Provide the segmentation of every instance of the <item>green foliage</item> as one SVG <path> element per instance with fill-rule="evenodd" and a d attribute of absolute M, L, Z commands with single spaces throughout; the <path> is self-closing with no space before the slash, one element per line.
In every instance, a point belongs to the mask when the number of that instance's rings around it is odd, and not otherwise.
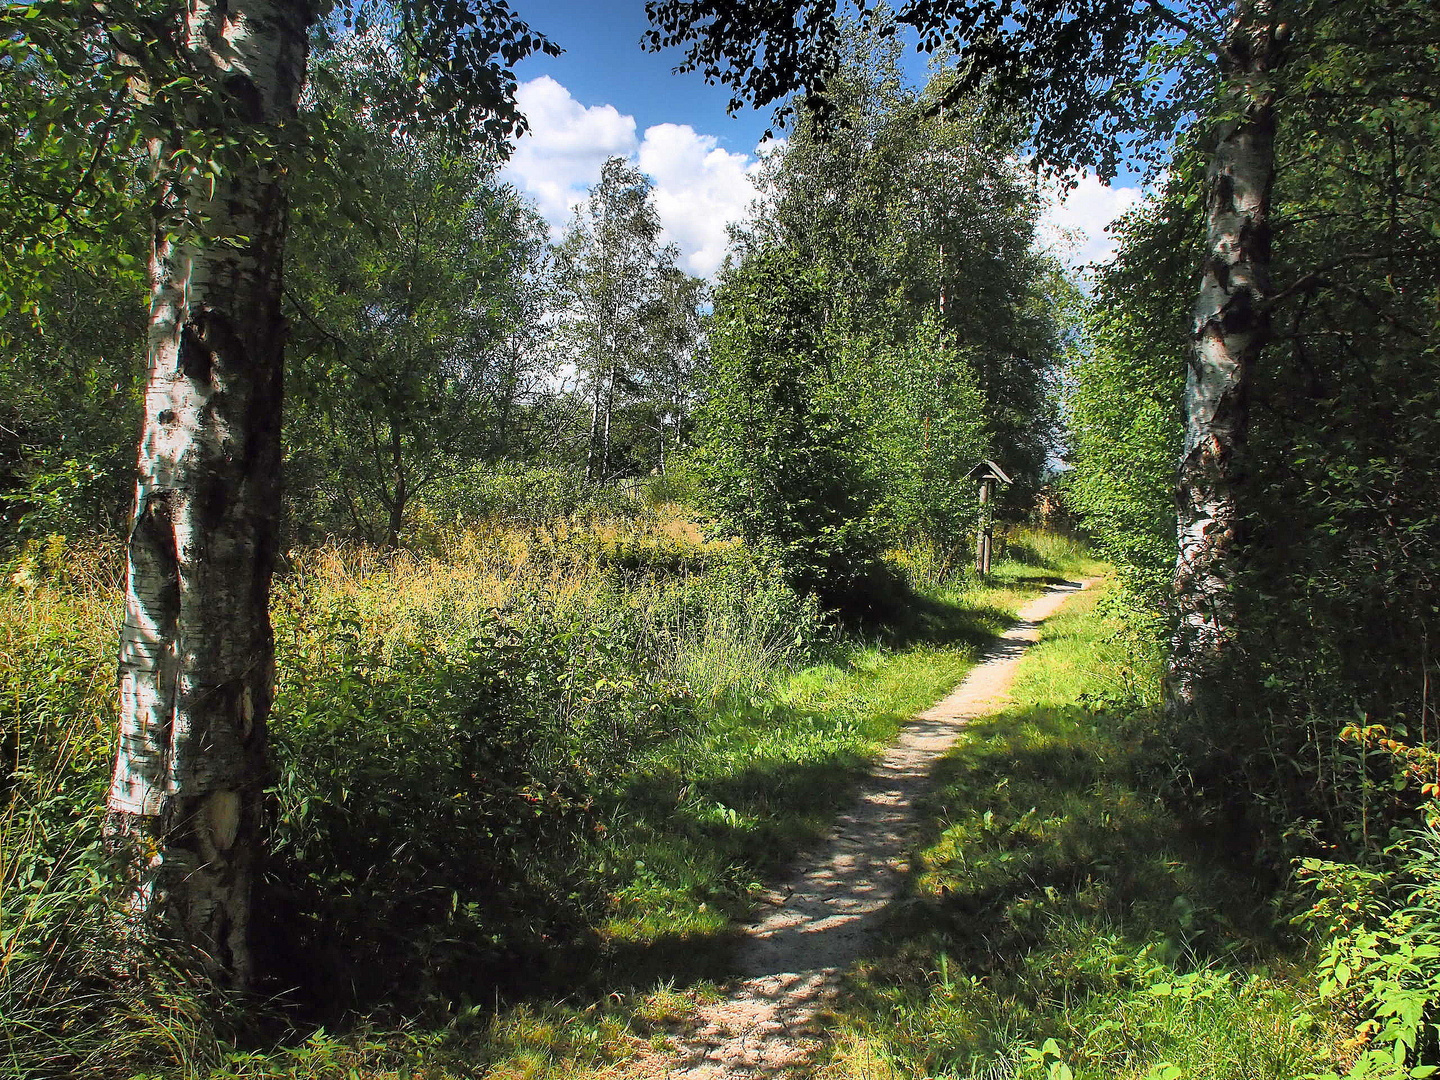
<path fill-rule="evenodd" d="M 0 605 L 0 706 L 7 768 L 0 822 L 0 1008 L 8 1023 L 0 1069 L 38 1077 L 344 1075 L 346 1069 L 447 1068 L 452 1061 L 522 1062 L 538 1052 L 568 1064 L 624 1058 L 629 1039 L 611 1007 L 555 1018 L 575 1039 L 546 1036 L 549 1013 L 508 1012 L 485 1028 L 496 995 L 597 995 L 665 973 L 710 971 L 724 955 L 728 918 L 749 907 L 756 884 L 823 831 L 867 758 L 892 737 L 897 725 L 964 675 L 976 643 L 995 631 L 1033 585 L 944 594 L 927 629 L 901 649 L 838 640 L 812 601 L 797 595 L 741 548 L 690 543 L 613 523 L 586 529 L 556 521 L 544 532 L 499 527 L 451 549 L 448 560 L 338 549 L 297 556 L 279 591 L 275 617 L 282 667 L 274 724 L 274 854 L 260 911 L 266 944 L 284 959 L 273 984 L 301 1014 L 341 1023 L 344 1008 L 455 1018 L 449 1030 L 341 1028 L 271 1053 L 235 1050 L 227 1039 L 233 1017 L 215 1008 L 177 960 L 117 982 L 107 942 L 114 901 L 97 834 L 111 757 L 111 647 L 118 619 L 112 568 L 57 539 L 33 554 L 33 578 Z"/>
<path fill-rule="evenodd" d="M 113 230 L 129 218 L 146 179 L 158 190 L 170 184 L 182 190 L 211 188 L 217 177 L 252 167 L 262 161 L 299 174 L 328 173 L 335 187 L 351 188 L 334 156 L 341 141 L 330 126 L 344 111 L 314 114 L 278 127 L 255 121 L 244 87 L 213 78 L 201 49 L 192 54 L 177 24 L 185 9 L 152 0 L 128 0 L 81 12 L 57 0 L 6 4 L 7 30 L 0 52 L 5 123 L 0 128 L 0 176 L 8 196 L 0 266 L 4 304 L 32 308 L 48 274 L 103 245 L 113 251 Z M 371 109 L 380 127 L 415 134 L 443 130 L 463 146 L 499 149 L 525 125 L 513 101 L 515 81 L 508 67 L 536 51 L 558 56 L 558 47 L 531 29 L 503 4 L 405 2 L 383 7 L 344 3 L 304 11 L 306 24 L 323 13 L 330 15 L 323 37 L 348 28 L 362 37 L 376 27 L 390 43 L 404 75 Z M 167 229 L 204 232 L 207 223 L 179 205 Z M 145 150 L 152 143 L 165 149 L 154 161 Z"/>
<path fill-rule="evenodd" d="M 472 522 L 491 519 L 536 529 L 547 528 L 566 521 L 611 520 L 638 521 L 646 517 L 646 508 L 628 487 L 597 485 L 587 480 L 582 465 L 553 466 L 500 462 L 492 464 L 477 464 L 439 478 L 424 498 L 417 516 L 439 525 L 449 525 L 463 529 Z M 409 540 L 414 546 L 421 537 L 412 533 Z"/>
<path fill-rule="evenodd" d="M 1242 571 L 1235 584 L 1242 631 L 1232 656 L 1233 728 L 1175 732 L 1184 769 L 1197 787 L 1260 793 L 1254 806 L 1279 831 L 1318 818 L 1328 836 L 1371 846 L 1418 807 L 1419 784 L 1412 778 L 1386 800 L 1374 793 L 1394 772 L 1381 756 L 1347 751 L 1344 729 L 1381 723 L 1404 745 L 1426 746 L 1436 723 L 1427 687 L 1434 674 L 1437 515 L 1431 498 L 1440 436 L 1431 386 L 1437 373 L 1433 310 L 1434 206 L 1423 193 L 1434 175 L 1432 117 L 1410 103 L 1435 61 L 1427 52 L 1401 71 L 1388 50 L 1423 33 L 1434 20 L 1402 3 L 1318 20 L 1287 75 L 1297 89 L 1279 130 L 1283 167 L 1276 183 L 1277 254 L 1272 343 L 1256 376 L 1240 496 L 1246 517 Z M 1198 244 L 1199 206 L 1187 193 L 1198 162 L 1182 155 L 1170 189 L 1129 219 L 1119 260 L 1101 277 L 1090 333 L 1091 354 L 1077 366 L 1071 400 L 1075 466 L 1069 495 L 1146 604 L 1162 606 L 1169 566 L 1167 460 L 1180 438 L 1173 403 L 1179 387 L 1185 313 L 1180 300 Z M 1356 45 L 1355 20 L 1369 26 L 1373 47 Z"/>
<path fill-rule="evenodd" d="M 653 507 L 659 507 L 667 504 L 694 508 L 701 499 L 703 478 L 691 455 L 671 460 L 662 474 L 649 478 L 643 485 L 642 498 Z"/>
<path fill-rule="evenodd" d="M 5 590 L 0 608 L 0 754 L 5 762 L 0 782 L 0 1046 L 0 1074 L 28 1080 L 56 1080 L 124 1074 L 179 1060 L 200 1068 L 216 1058 L 218 1032 L 228 1024 L 226 1009 L 204 987 L 182 954 L 152 957 L 154 963 L 139 965 L 120 951 L 120 892 L 100 835 L 112 745 L 113 641 L 119 627 L 112 599 L 97 600 L 96 587 L 113 594 L 114 576 L 84 572 L 97 561 L 55 539 L 48 547 L 67 588 L 31 581 L 22 592 Z"/>
<path fill-rule="evenodd" d="M 1440 20 L 1433 10 L 1399 2 L 1344 18 L 1328 18 L 1317 30 L 1302 85 L 1318 103 L 1296 111 L 1282 134 L 1304 160 L 1280 179 L 1277 193 L 1286 209 L 1282 268 L 1289 295 L 1277 323 L 1281 335 L 1260 400 L 1278 413 L 1258 434 L 1250 617 L 1257 634 L 1286 643 L 1272 658 L 1253 652 L 1254 666 L 1299 708 L 1343 726 L 1355 712 L 1406 726 L 1415 740 L 1426 741 L 1426 682 L 1436 669 L 1429 648 L 1440 606 L 1440 569 L 1434 556 L 1440 523 L 1432 498 L 1440 425 L 1433 385 L 1440 361 L 1432 291 L 1440 253 L 1435 237 L 1440 216 L 1428 194 L 1440 172 L 1433 150 L 1436 127 L 1432 111 L 1414 109 L 1412 95 L 1440 75 L 1434 49 L 1417 49 L 1411 63 L 1394 70 L 1391 49 L 1433 33 Z"/>
<path fill-rule="evenodd" d="M 493 602 L 469 565 L 432 564 L 409 577 L 404 566 L 329 581 L 304 563 L 281 591 L 276 613 L 282 675 L 274 718 L 273 853 L 260 911 L 262 942 L 277 960 L 272 987 L 312 1014 L 335 1018 L 350 1006 L 445 1009 L 465 995 L 536 988 L 508 980 L 517 959 L 581 946 L 607 911 L 616 872 L 604 854 L 605 833 L 633 813 L 616 807 L 662 743 L 679 746 L 695 722 L 691 684 L 716 700 L 808 649 L 821 632 L 814 608 L 739 555 L 688 559 L 634 557 L 635 549 L 609 544 L 592 553 L 573 543 L 515 567 L 504 548 L 487 553 L 511 576 L 509 599 Z M 0 612 L 0 718 L 6 767 L 0 798 L 0 1010 L 8 1019 L 2 1061 L 24 1076 L 111 1076 L 153 1071 L 190 1075 L 214 1064 L 223 1048 L 215 1027 L 228 1022 L 177 956 L 116 980 L 116 892 L 99 836 L 112 753 L 111 650 L 117 622 L 113 576 L 81 570 L 92 561 L 56 538 L 34 549 L 23 591 L 7 591 Z M 430 591 L 447 573 L 467 575 L 451 593 Z"/>
<path fill-rule="evenodd" d="M 691 380 L 701 365 L 701 305 L 705 299 L 705 284 L 677 268 L 678 248 L 660 245 L 661 226 L 650 178 L 617 156 L 604 163 L 600 179 L 576 213 L 556 251 L 558 334 L 565 356 L 578 373 L 590 427 L 585 442 L 586 476 L 602 482 L 664 466 L 667 447 L 686 432 L 695 390 Z"/>
<path fill-rule="evenodd" d="M 1010 496 L 1018 507 L 1032 496 L 1053 440 L 1053 373 L 1075 304 L 1073 290 L 1034 244 L 1039 205 L 1032 179 L 989 143 L 1011 130 L 1003 117 L 967 101 L 930 116 L 948 75 L 940 69 L 923 89 L 908 87 L 901 76 L 896 42 L 856 35 L 827 91 L 846 126 L 839 132 L 798 124 L 783 152 L 768 157 L 761 172 L 764 211 L 737 236 L 739 255 L 777 245 L 805 264 L 827 268 L 833 295 L 825 324 L 846 347 L 833 364 L 835 379 L 848 381 L 873 454 L 883 455 L 882 485 L 918 503 L 952 495 L 961 474 L 981 457 L 995 458 L 1020 482 Z M 923 522 L 901 521 L 900 528 L 954 521 L 953 506 L 924 506 Z M 905 463 L 919 459 L 926 477 L 919 486 Z"/>
<path fill-rule="evenodd" d="M 1079 513 L 1098 550 L 1116 565 L 1128 589 L 1139 603 L 1158 610 L 1168 602 L 1175 557 L 1174 481 L 1183 428 L 1180 409 L 1187 344 L 1178 302 L 1200 252 L 1199 205 L 1189 196 L 1191 175 L 1188 171 L 1127 215 L 1117 229 L 1123 254 L 1099 274 L 1083 333 L 1072 346 L 1065 398 L 1067 418 L 1067 462 L 1074 467 L 1062 477 L 1065 501 Z"/>
<path fill-rule="evenodd" d="M 1022 480 L 1007 497 L 1018 507 L 1034 491 L 1050 444 L 1053 415 L 1048 393 L 1072 297 L 1051 264 L 1032 249 L 1037 208 L 1033 190 L 1011 163 L 983 151 L 980 130 L 996 121 L 976 108 L 958 108 L 940 120 L 926 113 L 933 92 L 904 86 L 894 43 L 860 35 L 849 47 L 829 91 L 846 128 L 828 133 L 803 122 L 761 169 L 762 209 L 736 236 L 737 250 L 717 295 L 709 394 L 699 425 L 719 518 L 752 542 L 769 544 L 795 587 L 818 593 L 826 606 L 861 614 L 893 604 L 894 586 L 878 574 L 880 551 L 893 544 L 925 545 L 937 552 L 936 564 L 959 566 L 974 533 L 977 511 L 969 470 L 982 458 L 998 458 Z"/>
<path fill-rule="evenodd" d="M 1211 57 L 1224 33 L 1226 15 L 1214 8 L 1187 2 L 1148 5 L 1112 0 L 1077 9 L 1063 0 L 1029 0 L 1021 6 L 982 0 L 907 0 L 860 9 L 863 30 L 882 39 L 913 30 L 923 51 L 953 54 L 956 70 L 937 99 L 946 108 L 979 92 L 1024 117 L 1029 142 L 1043 162 L 1054 167 L 1089 166 L 1108 180 L 1131 151 L 1162 158 L 1178 131 L 1183 131 L 1214 93 L 1218 66 Z M 648 0 L 646 9 L 653 27 L 645 36 L 648 48 L 686 47 L 682 71 L 697 71 L 733 90 L 730 108 L 774 106 L 777 125 L 803 111 L 819 116 L 824 123 L 845 117 L 836 85 L 849 37 L 840 4 L 819 0 L 776 8 L 760 6 L 736 10 L 719 0 Z"/>
<path fill-rule="evenodd" d="M 6 32 L 0 47 L 0 175 L 0 190 L 6 191 L 4 218 L 0 220 L 0 318 L 0 343 L 12 342 L 17 318 L 48 317 L 57 310 L 47 287 L 52 276 L 67 277 L 104 254 L 112 265 L 135 266 L 134 245 L 115 241 L 134 220 L 133 209 L 146 130 L 142 108 L 126 90 L 131 73 L 119 62 L 96 13 L 80 13 L 60 3 L 12 4 L 5 4 Z M 125 3 L 114 9 L 120 22 L 154 16 L 153 5 Z"/>
<path fill-rule="evenodd" d="M 287 465 L 294 531 L 305 541 L 347 533 L 374 543 L 398 544 L 411 522 L 415 506 L 441 479 L 474 462 L 493 459 L 518 443 L 522 397 L 536 376 L 536 358 L 516 346 L 534 332 L 546 246 L 541 219 L 514 191 L 496 181 L 493 156 L 465 152 L 448 136 L 406 137 L 378 125 L 367 109 L 348 122 L 354 169 L 365 178 L 365 193 L 339 203 L 327 184 L 305 183 L 291 203 L 295 219 L 287 245 L 286 299 L 292 324 Z M 348 95 L 392 97 L 401 76 L 393 51 L 353 38 L 316 58 L 312 111 L 336 111 Z"/>
<path fill-rule="evenodd" d="M 926 542 L 956 560 L 973 545 L 978 512 L 975 485 L 967 474 L 995 442 L 993 424 L 977 379 L 975 351 L 955 346 L 935 319 L 926 315 L 908 340 L 896 346 L 851 339 L 845 343 L 838 366 L 851 410 L 862 423 L 866 441 L 858 450 L 881 495 L 881 516 L 893 541 L 909 543 Z"/>
<path fill-rule="evenodd" d="M 118 528 L 128 507 L 144 320 L 143 249 L 158 228 L 164 234 L 226 244 L 188 192 L 214 191 L 218 179 L 265 169 L 289 175 L 291 191 L 331 206 L 357 202 L 367 156 L 355 143 L 356 114 L 364 113 L 376 129 L 417 138 L 442 132 L 452 148 L 498 156 L 524 123 L 513 102 L 514 82 L 506 66 L 531 53 L 557 51 L 502 4 L 341 5 L 295 9 L 297 20 L 330 14 L 318 45 L 360 22 L 372 28 L 349 36 L 351 45 L 363 38 L 395 75 L 382 93 L 361 79 L 337 91 L 336 71 L 317 64 L 310 86 L 324 100 L 291 123 L 270 124 L 254 119 L 249 80 L 215 80 L 201 49 L 179 30 L 186 8 L 140 0 L 78 11 L 71 4 L 43 2 L 5 5 L 6 34 L 0 44 L 0 186 L 7 193 L 0 232 L 0 341 L 12 352 L 0 381 L 0 526 L 28 516 L 28 532 L 91 532 Z M 277 33 L 282 20 L 270 20 L 260 32 Z"/>
<path fill-rule="evenodd" d="M 717 300 L 710 393 L 701 420 L 713 508 L 727 525 L 774 558 L 793 589 L 817 595 L 824 606 L 858 614 L 875 605 L 886 588 L 882 558 L 887 538 L 879 517 L 879 491 L 873 478 L 864 472 L 861 429 L 841 399 L 841 387 L 831 378 L 833 342 L 824 328 L 824 314 L 832 299 L 825 273 L 806 268 L 782 251 L 755 255 L 728 277 Z"/>
<path fill-rule="evenodd" d="M 112 258 L 96 250 L 79 263 L 48 272 L 44 280 L 27 286 L 36 308 L 0 317 L 0 340 L 5 342 L 6 361 L 0 368 L 0 545 L 53 533 L 89 535 L 119 531 L 133 497 L 134 437 L 140 406 L 140 382 L 143 372 L 143 314 L 140 275 L 133 269 L 120 269 Z M 110 233 L 106 241 L 117 250 L 135 249 L 135 237 Z"/>
<path fill-rule="evenodd" d="M 1386 850 L 1385 870 L 1309 858 L 1300 863 L 1301 879 L 1316 893 L 1316 903 L 1298 916 L 1297 921 L 1322 930 L 1325 942 L 1316 971 L 1321 997 L 1336 1004 L 1355 1028 L 1342 1047 L 1353 1057 L 1343 1074 L 1324 1072 L 1314 1080 L 1427 1077 L 1440 1071 L 1440 857 L 1440 840 L 1433 815 L 1422 830 L 1406 833 Z"/>
<path fill-rule="evenodd" d="M 577 848 L 598 825 L 597 803 L 660 737 L 673 735 L 686 714 L 683 686 L 665 681 L 645 662 L 622 611 L 609 621 L 504 616 L 448 627 L 445 638 L 388 648 L 342 608 L 315 608 L 291 606 L 273 731 L 277 774 L 270 899 L 287 940 L 282 955 L 312 999 L 339 1008 L 352 1001 L 448 1001 L 504 981 L 503 971 L 547 939 L 574 935 L 597 900 Z"/>
<path fill-rule="evenodd" d="M 1272 340 L 1254 378 L 1251 427 L 1239 491 L 1246 520 L 1236 592 L 1240 629 L 1226 681 L 1232 710 L 1223 723 L 1167 729 L 1177 781 L 1214 820 L 1258 836 L 1258 859 L 1278 868 L 1295 856 L 1323 900 L 1305 919 L 1321 940 L 1321 984 L 1355 1029 L 1331 1075 L 1401 1075 L 1433 1065 L 1434 891 L 1425 884 L 1432 843 L 1425 820 L 1434 799 L 1437 721 L 1433 701 L 1440 523 L 1433 500 L 1440 435 L 1432 386 L 1439 375 L 1433 302 L 1436 259 L 1434 117 L 1413 98 L 1435 79 L 1434 10 L 1398 2 L 1315 11 L 1304 44 L 1289 61 L 1275 194 L 1276 248 Z M 1147 604 L 1161 605 L 1171 552 L 1165 540 L 1167 458 L 1179 435 L 1171 404 L 1178 389 L 1185 312 L 1177 298 L 1191 272 L 1175 253 L 1196 251 L 1199 207 L 1175 185 L 1129 222 L 1118 264 L 1101 279 L 1090 355 L 1079 365 L 1071 402 L 1077 454 L 1070 495 Z M 1193 159 L 1181 157 L 1176 177 L 1195 174 Z"/>

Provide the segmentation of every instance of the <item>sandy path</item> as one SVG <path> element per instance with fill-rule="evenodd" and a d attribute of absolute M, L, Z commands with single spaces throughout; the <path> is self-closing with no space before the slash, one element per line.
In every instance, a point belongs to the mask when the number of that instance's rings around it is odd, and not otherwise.
<path fill-rule="evenodd" d="M 840 973 L 862 954 L 883 910 L 899 889 L 914 802 L 925 788 L 934 761 L 953 744 L 967 720 L 1000 708 L 1025 650 L 1039 638 L 1040 624 L 1089 581 L 1053 587 L 1020 610 L 1016 623 L 983 653 L 972 673 L 949 696 L 911 721 L 871 774 L 856 805 L 838 821 L 824 844 L 804 859 L 788 880 L 766 897 L 768 904 L 746 933 L 736 964 L 742 978 L 722 1001 L 701 1007 L 690 1029 L 675 1035 L 676 1051 L 667 1063 L 649 1062 L 645 1072 L 672 1080 L 739 1080 L 756 1077 L 782 1077 L 806 1062 L 820 1041 L 814 1023 L 821 1007 L 838 989 Z"/>

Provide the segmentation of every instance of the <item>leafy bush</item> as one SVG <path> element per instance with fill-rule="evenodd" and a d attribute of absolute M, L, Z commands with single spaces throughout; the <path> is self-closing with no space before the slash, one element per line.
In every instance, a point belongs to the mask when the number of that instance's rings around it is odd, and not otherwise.
<path fill-rule="evenodd" d="M 447 1000 L 506 979 L 505 961 L 555 937 L 574 937 L 602 901 L 578 851 L 597 824 L 597 803 L 659 736 L 673 733 L 686 717 L 684 687 L 661 677 L 635 650 L 636 629 L 622 617 L 591 622 L 552 615 L 484 615 L 443 640 L 387 646 L 342 606 L 301 605 L 286 641 L 273 730 L 277 771 L 272 889 L 277 910 L 297 920 L 285 950 L 312 1000 L 421 1002 L 430 997 Z"/>
<path fill-rule="evenodd" d="M 514 525 L 543 528 L 569 519 L 592 520 L 599 518 L 634 522 L 648 517 L 648 506 L 629 489 L 587 481 L 583 468 L 559 466 L 530 466 L 504 463 L 497 465 L 477 465 L 439 482 L 425 497 L 417 513 L 417 530 L 422 538 L 440 528 L 462 528 L 474 522 L 488 519 Z"/>
<path fill-rule="evenodd" d="M 835 398 L 827 353 L 837 346 L 827 338 L 824 316 L 828 306 L 828 286 L 821 272 L 800 266 L 792 256 L 778 250 L 755 255 L 728 278 L 718 299 L 714 334 L 712 395 L 700 418 L 711 508 L 724 524 L 768 556 L 789 585 L 798 592 L 816 595 L 824 607 L 859 615 L 884 602 L 896 585 L 883 560 L 887 537 L 881 517 L 879 489 L 863 467 L 864 453 L 859 423 Z"/>
<path fill-rule="evenodd" d="M 1386 850 L 1384 868 L 1305 858 L 1301 864 L 1301 877 L 1318 898 L 1296 921 L 1322 930 L 1324 943 L 1317 972 L 1321 997 L 1332 1001 L 1352 1021 L 1353 1035 L 1341 1048 L 1348 1060 L 1344 1076 L 1353 1080 L 1364 1078 L 1423 1078 L 1440 1073 L 1440 831 L 1440 818 L 1432 814 L 1424 828 L 1405 834 Z M 1311 1080 L 1340 1080 L 1336 1072 L 1326 1072 Z"/>
<path fill-rule="evenodd" d="M 688 457 L 680 457 L 671 461 L 664 473 L 647 479 L 642 486 L 642 496 L 649 506 L 658 507 L 666 504 L 695 505 L 700 498 L 702 478 L 700 472 Z"/>

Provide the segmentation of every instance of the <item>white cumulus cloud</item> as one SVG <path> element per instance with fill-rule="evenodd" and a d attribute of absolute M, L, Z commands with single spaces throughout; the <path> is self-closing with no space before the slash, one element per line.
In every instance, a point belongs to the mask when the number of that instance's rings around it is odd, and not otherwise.
<path fill-rule="evenodd" d="M 546 75 L 521 84 L 516 98 L 531 127 L 529 133 L 520 139 L 503 175 L 532 197 L 557 237 L 591 186 L 598 182 L 603 162 L 614 155 L 633 161 L 655 181 L 655 201 L 666 240 L 679 246 L 682 266 L 690 272 L 708 278 L 717 270 L 726 252 L 728 223 L 742 219 L 754 194 L 748 175 L 757 167 L 752 155 L 721 150 L 715 137 L 698 133 L 688 125 L 666 123 L 653 126 L 637 139 L 635 118 L 620 113 L 612 105 L 582 106 L 565 87 Z"/>
<path fill-rule="evenodd" d="M 608 104 L 584 106 L 564 86 L 547 75 L 520 84 L 516 100 L 530 123 L 530 132 L 520 139 L 503 175 L 533 198 L 557 239 L 575 208 L 598 180 L 604 160 L 617 155 L 635 163 L 655 181 L 655 200 L 666 240 L 679 246 L 683 268 L 700 276 L 711 277 L 722 263 L 728 242 L 727 226 L 744 218 L 756 193 L 750 181 L 759 155 L 722 150 L 717 139 L 682 123 L 663 123 L 651 127 L 638 137 L 636 120 Z M 1108 260 L 1114 253 L 1115 241 L 1105 228 L 1144 196 L 1141 187 L 1111 187 L 1086 174 L 1064 199 L 1052 190 L 1038 239 L 1073 266 Z"/>
<path fill-rule="evenodd" d="M 1141 187 L 1112 187 L 1102 183 L 1092 175 L 1086 174 L 1079 181 L 1076 187 L 1063 198 L 1053 190 L 1050 194 L 1049 206 L 1041 221 L 1040 241 L 1056 251 L 1067 263 L 1075 266 L 1109 260 L 1115 252 L 1116 240 L 1105 229 L 1144 196 Z"/>
<path fill-rule="evenodd" d="M 506 178 L 531 195 L 552 229 L 559 230 L 569 218 L 572 207 L 584 199 L 586 189 L 598 180 L 603 162 L 613 156 L 632 157 L 638 148 L 635 118 L 623 115 L 611 105 L 581 106 L 565 87 L 547 75 L 520 84 L 516 97 L 521 111 L 530 123 L 529 132 L 519 140 L 505 171 Z"/>
<path fill-rule="evenodd" d="M 750 177 L 757 165 L 749 155 L 728 152 L 719 148 L 715 137 L 697 133 L 690 126 L 667 123 L 647 128 L 638 152 L 638 166 L 656 181 L 655 204 L 665 230 L 665 239 L 678 245 L 685 268 L 700 276 L 710 276 L 721 264 L 728 244 L 727 224 L 742 218 L 755 194 Z"/>

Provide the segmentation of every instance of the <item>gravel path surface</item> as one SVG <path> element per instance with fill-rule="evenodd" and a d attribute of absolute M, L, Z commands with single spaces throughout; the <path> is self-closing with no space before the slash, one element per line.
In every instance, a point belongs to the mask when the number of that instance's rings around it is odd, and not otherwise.
<path fill-rule="evenodd" d="M 951 746 L 968 720 L 1001 708 L 1023 653 L 1039 638 L 1040 624 L 1090 581 L 1057 585 L 1020 610 L 1016 623 L 983 653 L 972 673 L 949 696 L 908 723 L 869 778 L 856 805 L 838 820 L 826 842 L 802 860 L 790 878 L 771 893 L 738 952 L 738 980 L 721 1002 L 702 1006 L 692 1026 L 675 1035 L 676 1050 L 670 1060 L 641 1062 L 643 1074 L 668 1080 L 738 1080 L 785 1077 L 806 1064 L 820 1042 L 817 1015 L 838 989 L 841 972 L 863 953 L 885 907 L 899 891 L 915 802 L 926 787 L 934 761 Z"/>

